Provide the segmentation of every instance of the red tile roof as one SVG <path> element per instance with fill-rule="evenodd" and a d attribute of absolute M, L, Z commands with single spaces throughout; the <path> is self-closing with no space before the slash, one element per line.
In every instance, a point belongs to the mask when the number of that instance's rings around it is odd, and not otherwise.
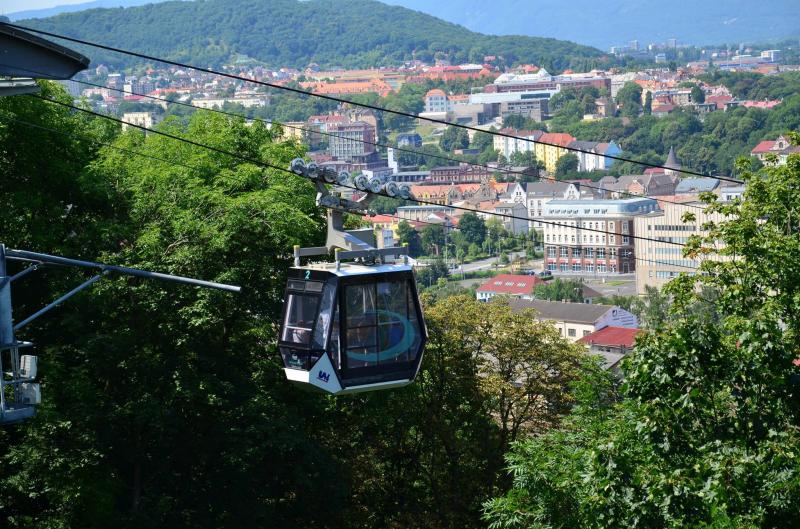
<path fill-rule="evenodd" d="M 770 152 L 773 148 L 776 142 L 770 140 L 766 140 L 760 142 L 751 152 L 751 154 L 757 154 L 766 153 Z"/>
<path fill-rule="evenodd" d="M 636 335 L 642 330 L 638 329 L 624 328 L 620 327 L 608 326 L 581 338 L 577 342 L 591 345 L 595 345 L 630 348 L 633 347 Z"/>
<path fill-rule="evenodd" d="M 480 292 L 493 292 L 497 294 L 522 295 L 532 295 L 535 285 L 545 283 L 539 278 L 534 276 L 511 274 L 501 274 L 488 280 L 476 290 Z"/>

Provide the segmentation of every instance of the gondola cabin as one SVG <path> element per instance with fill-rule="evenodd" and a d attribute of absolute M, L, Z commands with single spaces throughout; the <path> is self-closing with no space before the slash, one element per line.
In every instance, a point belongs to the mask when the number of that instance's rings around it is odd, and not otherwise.
<path fill-rule="evenodd" d="M 427 335 L 412 269 L 406 264 L 383 264 L 367 266 L 349 263 L 320 263 L 289 269 L 279 346 L 287 378 L 293 382 L 334 394 L 342 394 L 404 386 L 412 382 L 418 372 Z"/>

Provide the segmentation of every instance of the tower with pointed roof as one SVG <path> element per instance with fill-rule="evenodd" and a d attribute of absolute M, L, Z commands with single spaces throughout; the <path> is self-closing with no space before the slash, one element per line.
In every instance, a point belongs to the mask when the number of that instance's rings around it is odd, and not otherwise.
<path fill-rule="evenodd" d="M 680 178 L 680 173 L 681 165 L 675 153 L 674 149 L 675 148 L 671 146 L 665 165 L 666 170 L 666 174 L 674 178 Z"/>

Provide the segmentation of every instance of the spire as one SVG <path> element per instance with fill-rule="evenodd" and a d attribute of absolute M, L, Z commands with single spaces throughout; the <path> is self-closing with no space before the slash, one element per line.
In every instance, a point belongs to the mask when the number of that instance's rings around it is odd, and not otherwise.
<path fill-rule="evenodd" d="M 681 165 L 677 158 L 676 153 L 675 155 L 674 147 L 671 147 L 666 161 L 665 166 L 670 169 L 677 170 L 681 169 Z"/>

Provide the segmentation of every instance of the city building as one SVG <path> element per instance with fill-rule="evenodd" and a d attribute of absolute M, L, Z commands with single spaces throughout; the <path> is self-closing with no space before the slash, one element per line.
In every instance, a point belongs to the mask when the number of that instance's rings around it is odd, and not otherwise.
<path fill-rule="evenodd" d="M 659 210 L 658 203 L 651 198 L 630 198 L 617 200 L 550 200 L 544 205 L 543 228 L 546 269 L 559 274 L 595 275 L 634 273 L 636 269 L 634 250 L 634 219 Z"/>
<path fill-rule="evenodd" d="M 447 94 L 442 89 L 433 89 L 428 91 L 424 97 L 425 107 L 425 113 L 447 113 L 449 109 Z"/>
<path fill-rule="evenodd" d="M 476 291 L 476 296 L 479 301 L 489 301 L 494 297 L 500 295 L 525 299 L 534 299 L 533 292 L 536 285 L 545 283 L 543 280 L 535 276 L 510 274 L 500 274 L 484 282 Z"/>
<path fill-rule="evenodd" d="M 634 232 L 644 238 L 636 240 L 635 255 L 637 260 L 636 271 L 636 285 L 639 296 L 645 294 L 647 286 L 662 288 L 666 282 L 682 273 L 695 274 L 700 264 L 700 260 L 684 257 L 682 244 L 686 244 L 691 236 L 707 234 L 700 228 L 707 222 L 721 222 L 725 218 L 718 213 L 710 214 L 705 213 L 702 203 L 691 200 L 681 203 L 676 203 L 675 196 L 668 202 L 661 202 L 661 210 L 634 218 Z M 687 222 L 683 220 L 686 213 L 694 215 L 695 220 Z"/>
<path fill-rule="evenodd" d="M 638 329 L 638 321 L 636 316 L 618 306 L 580 303 L 571 303 L 563 301 L 547 301 L 543 300 L 511 299 L 509 303 L 513 311 L 519 311 L 532 308 L 535 312 L 535 318 L 540 321 L 549 321 L 553 323 L 562 336 L 574 342 L 599 330 L 609 326 Z"/>
<path fill-rule="evenodd" d="M 620 156 L 623 150 L 614 142 L 602 142 L 582 141 L 576 140 L 567 145 L 571 149 L 575 149 L 571 153 L 577 156 L 579 161 L 578 171 L 583 172 L 588 172 L 598 170 L 606 170 L 610 169 L 615 160 L 609 156 Z"/>
<path fill-rule="evenodd" d="M 497 151 L 508 161 L 514 153 L 518 152 L 523 153 L 536 151 L 536 143 L 545 133 L 539 130 L 521 130 L 510 128 L 504 128 L 499 131 L 502 135 L 493 135 L 493 148 Z"/>
<path fill-rule="evenodd" d="M 330 155 L 340 160 L 346 160 L 361 155 L 366 155 L 375 152 L 376 132 L 375 128 L 371 125 L 357 120 L 356 122 L 328 124 L 326 128 L 330 136 L 327 136 L 329 146 L 328 151 Z"/>
<path fill-rule="evenodd" d="M 544 164 L 546 170 L 552 174 L 556 169 L 556 163 L 561 157 L 570 152 L 566 147 L 576 140 L 573 136 L 565 133 L 545 133 L 540 137 L 535 145 L 536 158 Z"/>
<path fill-rule="evenodd" d="M 157 124 L 162 121 L 163 117 L 159 114 L 156 114 L 152 112 L 127 112 L 122 115 L 121 120 L 123 121 L 122 128 L 123 132 L 127 130 L 132 124 L 135 128 L 142 127 L 149 129 L 153 127 Z"/>
<path fill-rule="evenodd" d="M 479 183 L 488 181 L 492 174 L 486 167 L 472 164 L 460 163 L 460 165 L 435 167 L 431 169 L 428 181 L 433 184 L 458 184 Z"/>

